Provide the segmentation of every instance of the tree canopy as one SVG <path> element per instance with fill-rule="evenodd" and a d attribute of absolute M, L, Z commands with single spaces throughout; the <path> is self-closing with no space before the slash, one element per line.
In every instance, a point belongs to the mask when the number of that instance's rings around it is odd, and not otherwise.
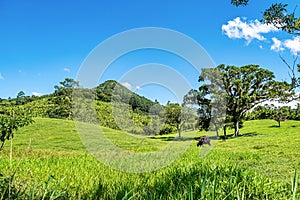
<path fill-rule="evenodd" d="M 288 4 L 284 4 L 280 2 L 278 3 L 273 4 L 263 12 L 263 18 L 261 21 L 267 24 L 271 24 L 279 29 L 291 34 L 295 34 L 299 35 L 300 33 L 300 17 L 296 17 L 295 14 L 295 10 L 292 12 L 288 12 L 287 8 Z M 250 0 L 231 0 L 231 3 L 236 6 L 244 6 L 248 5 L 249 1 Z"/>
<path fill-rule="evenodd" d="M 202 84 L 199 89 L 200 93 L 202 93 L 210 99 L 219 98 L 225 93 L 226 98 L 224 103 L 226 106 L 226 115 L 230 117 L 234 125 L 235 130 L 234 135 L 236 136 L 240 135 L 239 130 L 239 124 L 245 116 L 246 112 L 255 106 L 267 100 L 282 98 L 293 95 L 293 91 L 289 91 L 290 85 L 286 82 L 279 82 L 274 80 L 275 76 L 271 71 L 264 69 L 257 65 L 248 65 L 240 67 L 232 66 L 227 66 L 223 64 L 215 68 L 211 68 L 203 69 L 199 79 Z M 214 85 L 218 85 L 223 84 L 224 93 L 218 93 L 214 90 L 209 89 Z M 220 77 L 214 77 L 212 71 L 217 71 L 220 73 Z M 209 83 L 204 81 L 209 79 Z"/>
<path fill-rule="evenodd" d="M 21 127 L 28 125 L 33 122 L 33 120 L 29 114 L 29 113 L 22 109 L 15 107 L 11 107 L 7 108 L 2 108 L 0 111 L 0 139 L 1 143 L 0 150 L 2 150 L 4 146 L 5 141 L 10 139 L 14 137 L 14 131 Z"/>

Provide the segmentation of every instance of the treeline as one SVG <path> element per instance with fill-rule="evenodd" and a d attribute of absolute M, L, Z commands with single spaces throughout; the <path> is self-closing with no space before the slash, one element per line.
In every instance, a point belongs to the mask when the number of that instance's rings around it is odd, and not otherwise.
<path fill-rule="evenodd" d="M 166 109 L 156 101 L 152 101 L 131 91 L 119 83 L 113 80 L 109 80 L 92 89 L 80 88 L 78 82 L 70 78 L 67 78 L 54 87 L 55 91 L 51 94 L 39 97 L 35 96 L 26 96 L 24 92 L 20 91 L 16 98 L 8 99 L 3 99 L 0 101 L 1 107 L 11 107 L 23 109 L 30 117 L 39 117 L 75 120 L 91 123 L 96 123 L 103 126 L 119 130 L 121 129 L 136 134 L 166 134 L 177 131 L 176 123 L 174 118 L 166 119 Z M 187 123 L 185 127 L 195 127 Z M 176 106 L 180 107 L 177 103 Z"/>
<path fill-rule="evenodd" d="M 247 113 L 247 114 L 245 118 L 247 120 L 251 120 L 268 119 L 272 119 L 278 122 L 278 126 L 280 126 L 280 122 L 287 120 L 300 120 L 300 103 L 299 105 L 298 103 L 296 108 L 292 108 L 289 106 L 276 106 L 273 104 L 269 104 L 271 105 L 260 105 L 254 108 L 251 112 Z"/>
<path fill-rule="evenodd" d="M 116 81 L 111 80 L 107 81 L 92 89 L 82 88 L 79 87 L 80 83 L 72 79 L 67 78 L 55 87 L 54 93 L 40 97 L 26 97 L 24 93 L 20 92 L 15 99 L 1 100 L 0 104 L 6 106 L 18 106 L 27 111 L 30 116 L 35 117 L 45 117 L 67 119 L 71 120 L 74 119 L 85 122 L 92 123 L 98 123 L 103 126 L 115 129 L 121 129 L 136 134 L 167 134 L 177 131 L 180 138 L 181 131 L 189 129 L 210 130 L 216 131 L 217 137 L 222 130 L 226 139 L 226 131 L 229 127 L 234 129 L 234 136 L 240 136 L 239 130 L 242 126 L 244 120 L 257 119 L 275 119 L 279 124 L 286 119 L 294 119 L 299 120 L 299 105 L 297 109 L 285 108 L 272 108 L 257 106 L 268 100 L 275 100 L 288 101 L 290 97 L 295 98 L 294 88 L 288 83 L 274 80 L 275 78 L 274 73 L 257 65 L 248 65 L 240 67 L 232 66 L 220 65 L 215 68 L 203 68 L 199 78 L 200 85 L 199 89 L 190 91 L 185 95 L 182 106 L 176 103 L 169 103 L 164 106 L 160 105 L 157 101 L 152 101 L 131 91 Z"/>

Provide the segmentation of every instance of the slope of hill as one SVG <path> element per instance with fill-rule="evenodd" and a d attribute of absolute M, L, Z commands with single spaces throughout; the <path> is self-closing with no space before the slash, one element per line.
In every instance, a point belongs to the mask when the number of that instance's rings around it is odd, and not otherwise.
<path fill-rule="evenodd" d="M 63 199 L 93 199 L 97 198 L 108 199 L 120 199 L 124 198 L 139 199 L 167 199 L 171 197 L 178 199 L 187 199 L 192 196 L 201 199 L 292 199 L 293 192 L 290 180 L 294 177 L 294 169 L 297 165 L 299 152 L 299 132 L 300 126 L 299 122 L 291 121 L 284 122 L 281 128 L 276 127 L 276 122 L 269 120 L 247 121 L 242 131 L 246 136 L 230 139 L 225 142 L 219 141 L 207 157 L 201 159 L 195 140 L 182 156 L 168 166 L 157 171 L 141 174 L 131 174 L 114 170 L 100 162 L 88 153 L 82 144 L 72 121 L 55 119 L 36 118 L 34 123 L 17 131 L 13 144 L 11 162 L 9 144 L 6 144 L 4 151 L 0 152 L 1 161 L 0 166 L 0 195 L 5 190 L 8 178 L 12 171 L 16 169 L 16 173 L 10 184 L 11 198 L 27 199 L 28 197 L 36 199 L 56 197 Z M 140 152 L 154 151 L 169 144 L 175 135 L 151 137 L 137 137 L 120 131 L 104 128 L 110 136 L 111 141 L 120 147 L 131 151 Z M 195 132 L 187 132 L 182 135 L 184 139 L 174 144 L 185 145 L 195 136 Z M 84 124 L 87 130 L 93 129 L 94 124 Z M 295 200 L 299 197 L 300 190 L 295 190 Z M 288 135 L 291 141 L 285 141 L 284 135 Z M 31 142 L 30 148 L 25 148 Z M 205 145 L 202 149 L 208 148 Z"/>
<path fill-rule="evenodd" d="M 106 102 L 110 102 L 114 101 L 115 102 L 119 102 L 131 105 L 133 111 L 137 111 L 148 112 L 153 105 L 157 103 L 150 100 L 131 91 L 119 83 L 113 80 L 108 80 L 101 84 L 95 88 L 96 96 L 96 100 L 98 100 Z"/>
<path fill-rule="evenodd" d="M 162 107 L 158 102 L 154 102 L 146 98 L 136 94 L 117 82 L 112 80 L 108 80 L 93 89 L 74 89 L 74 96 L 72 96 L 72 88 L 64 88 L 64 86 L 56 86 L 56 91 L 52 94 L 46 95 L 39 97 L 31 97 L 27 96 L 10 100 L 4 100 L 0 101 L 0 105 L 5 106 L 14 106 L 16 105 L 25 109 L 34 117 L 45 117 L 63 119 L 73 117 L 80 121 L 92 123 L 98 123 L 103 126 L 115 129 L 122 129 L 132 133 L 141 134 L 157 134 L 157 131 L 146 126 L 155 118 L 151 117 L 154 113 L 149 114 L 150 109 L 155 105 Z M 72 101 L 75 97 L 77 101 Z"/>

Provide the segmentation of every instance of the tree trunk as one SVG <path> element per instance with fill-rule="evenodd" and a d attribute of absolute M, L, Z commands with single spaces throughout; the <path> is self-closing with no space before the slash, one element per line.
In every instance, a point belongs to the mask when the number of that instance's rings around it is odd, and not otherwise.
<path fill-rule="evenodd" d="M 239 120 L 235 120 L 237 121 L 234 121 L 234 136 L 239 136 L 240 135 L 239 130 Z"/>
<path fill-rule="evenodd" d="M 4 145 L 4 141 L 3 141 L 0 148 L 0 151 L 3 150 Z"/>
<path fill-rule="evenodd" d="M 181 126 L 178 126 L 177 129 L 178 133 L 178 137 L 181 138 Z"/>
<path fill-rule="evenodd" d="M 219 132 L 218 128 L 215 129 L 216 133 L 217 139 L 219 139 Z"/>
<path fill-rule="evenodd" d="M 279 119 L 278 121 L 278 127 L 280 127 L 281 126 L 280 121 Z"/>
<path fill-rule="evenodd" d="M 224 140 L 226 140 L 227 139 L 226 126 L 225 124 L 223 128 L 224 134 Z"/>

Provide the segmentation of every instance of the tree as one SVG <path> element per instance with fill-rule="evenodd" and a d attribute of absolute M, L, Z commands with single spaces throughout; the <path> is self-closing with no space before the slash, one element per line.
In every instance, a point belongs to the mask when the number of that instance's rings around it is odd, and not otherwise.
<path fill-rule="evenodd" d="M 286 120 L 288 116 L 288 107 L 284 106 L 285 107 L 277 107 L 273 106 L 272 112 L 272 116 L 274 120 L 278 123 L 278 127 L 282 126 L 281 125 L 281 122 Z"/>
<path fill-rule="evenodd" d="M 273 4 L 267 9 L 263 12 L 263 18 L 261 21 L 266 24 L 270 24 L 279 29 L 293 35 L 300 35 L 300 17 L 295 17 L 295 13 L 296 7 L 293 12 L 288 12 L 287 8 L 288 4 L 278 3 L 274 3 L 276 4 Z M 293 55 L 293 60 L 292 64 L 289 64 L 280 54 L 280 58 L 283 62 L 288 68 L 290 72 L 289 73 L 291 80 L 291 89 L 297 88 L 300 87 L 300 77 L 296 77 L 296 66 L 297 64 L 298 72 L 300 72 L 300 64 L 296 63 L 298 59 L 299 54 L 298 53 L 295 55 Z M 244 6 L 248 5 L 249 0 L 231 0 L 231 3 L 236 6 Z"/>
<path fill-rule="evenodd" d="M 49 117 L 60 118 L 66 118 L 71 119 L 72 117 L 71 113 L 72 105 L 72 97 L 74 89 L 75 88 L 79 86 L 79 82 L 74 80 L 70 78 L 66 78 L 64 81 L 60 82 L 60 86 L 54 86 L 55 90 L 54 94 L 52 98 L 50 98 L 50 103 L 54 105 L 53 106 L 48 112 Z"/>
<path fill-rule="evenodd" d="M 18 91 L 17 98 L 24 98 L 25 96 L 25 95 L 24 91 L 20 91 L 19 93 Z"/>
<path fill-rule="evenodd" d="M 183 104 L 183 106 L 181 106 L 177 103 L 168 103 L 165 108 L 165 112 L 166 124 L 172 126 L 176 127 L 178 134 L 179 139 L 181 136 L 181 132 L 185 123 L 189 121 L 191 118 L 192 120 L 195 118 L 195 114 L 194 109 Z"/>
<path fill-rule="evenodd" d="M 198 81 L 202 82 L 207 79 L 211 80 L 212 71 L 216 70 L 221 74 L 220 78 L 215 78 L 215 82 L 219 84 L 222 83 L 226 97 L 225 101 L 226 107 L 226 115 L 231 117 L 231 119 L 234 125 L 234 136 L 240 135 L 239 130 L 239 124 L 246 114 L 246 112 L 255 106 L 267 100 L 281 98 L 291 95 L 293 95 L 293 91 L 289 90 L 290 85 L 285 82 L 278 82 L 272 79 L 275 79 L 273 72 L 261 68 L 257 65 L 248 65 L 240 67 L 232 66 L 226 66 L 222 64 L 216 68 L 202 69 L 202 72 Z M 204 82 L 200 88 L 204 88 L 208 85 Z M 221 81 L 219 80 L 221 77 Z"/>
<path fill-rule="evenodd" d="M 172 126 L 176 127 L 176 128 L 178 132 L 178 136 L 181 137 L 181 113 L 182 109 L 180 105 L 177 103 L 168 103 L 170 104 L 166 105 L 165 110 L 166 124 L 168 124 Z"/>
<path fill-rule="evenodd" d="M 295 9 L 293 12 L 289 13 L 287 9 L 288 4 L 278 3 L 274 3 L 276 4 L 273 4 L 263 12 L 263 17 L 262 22 L 266 23 L 267 24 L 271 24 L 279 29 L 291 34 L 295 34 L 299 35 L 300 33 L 300 17 L 295 17 Z M 231 0 L 231 3 L 236 6 L 244 6 L 248 5 L 249 1 L 250 0 Z"/>
<path fill-rule="evenodd" d="M 14 131 L 21 127 L 28 125 L 33 122 L 33 121 L 29 114 L 27 113 L 23 110 L 19 108 L 9 108 L 7 109 L 2 109 L 0 112 L 0 140 L 1 142 L 0 151 L 3 149 L 5 141 L 10 139 L 14 137 Z"/>
<path fill-rule="evenodd" d="M 17 95 L 16 104 L 17 105 L 21 105 L 25 103 L 24 101 L 25 95 L 24 91 L 19 91 Z"/>

